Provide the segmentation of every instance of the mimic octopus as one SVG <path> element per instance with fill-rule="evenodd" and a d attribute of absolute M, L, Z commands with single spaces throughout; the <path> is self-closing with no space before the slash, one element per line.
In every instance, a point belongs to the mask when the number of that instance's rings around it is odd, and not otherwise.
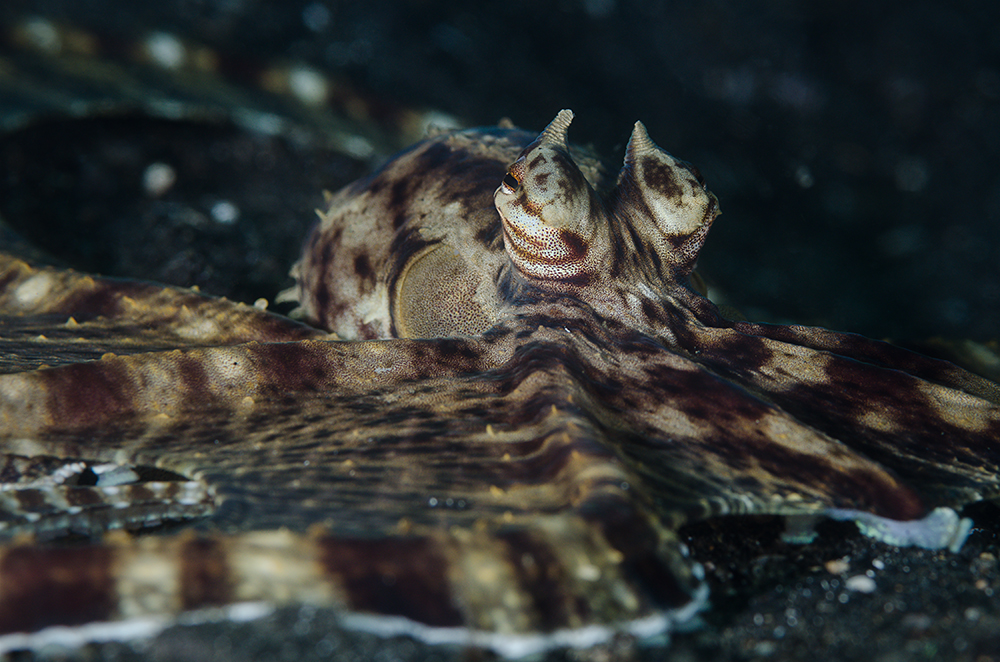
<path fill-rule="evenodd" d="M 572 113 L 565 110 L 537 137 L 508 125 L 432 135 L 332 197 L 293 272 L 303 323 L 189 290 L 91 276 L 2 256 L 0 304 L 4 374 L 0 378 L 0 534 L 0 648 L 37 647 L 55 627 L 99 624 L 80 639 L 150 634 L 179 614 L 235 607 L 310 604 L 334 608 L 346 627 L 522 656 L 562 647 L 587 648 L 616 636 L 655 637 L 678 627 L 708 605 L 703 571 L 675 533 L 686 522 L 748 513 L 845 518 L 885 543 L 942 548 L 960 546 L 969 526 L 952 508 L 1000 494 L 1000 388 L 953 365 L 868 338 L 816 328 L 753 323 L 725 315 L 693 284 L 692 269 L 720 208 L 695 168 L 660 149 L 636 122 L 617 179 L 608 182 L 593 155 L 566 143 Z M 172 522 L 161 535 L 100 534 L 113 528 L 142 532 Z"/>

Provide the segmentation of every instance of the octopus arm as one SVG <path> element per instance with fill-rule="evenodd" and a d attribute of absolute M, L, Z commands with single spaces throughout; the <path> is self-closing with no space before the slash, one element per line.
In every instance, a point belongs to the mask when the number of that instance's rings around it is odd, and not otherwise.
<path fill-rule="evenodd" d="M 621 356 L 612 369 L 590 375 L 586 383 L 604 385 L 592 401 L 607 409 L 608 425 L 628 425 L 614 440 L 616 447 L 665 511 L 668 520 L 681 514 L 686 520 L 743 513 L 790 514 L 819 513 L 829 509 L 861 510 L 896 519 L 913 519 L 923 516 L 926 507 L 912 486 L 906 484 L 889 466 L 878 462 L 779 406 L 760 391 L 706 366 L 702 354 L 692 360 L 672 351 L 631 361 Z"/>
<path fill-rule="evenodd" d="M 33 266 L 9 254 L 0 253 L 0 372 L 15 372 L 45 365 L 52 366 L 99 358 L 106 353 L 127 354 L 171 348 L 223 345 L 254 341 L 268 342 L 330 337 L 325 333 L 255 307 L 200 294 L 191 290 L 137 281 L 97 277 L 66 269 Z"/>
<path fill-rule="evenodd" d="M 853 453 L 886 467 L 902 482 L 920 493 L 928 507 L 956 505 L 1000 494 L 997 471 L 1000 466 L 1000 408 L 993 398 L 996 386 L 953 365 L 855 335 L 801 327 L 772 327 L 739 323 L 731 329 L 703 329 L 698 340 L 697 362 L 709 371 L 756 394 L 802 424 L 841 443 Z M 909 519 L 927 514 L 914 512 L 896 519 Z"/>
<path fill-rule="evenodd" d="M 364 617 L 359 627 L 384 627 L 366 618 L 406 619 L 417 633 L 429 628 L 462 628 L 465 637 L 507 631 L 529 649 L 559 645 L 600 627 L 649 634 L 665 630 L 703 606 L 706 597 L 699 573 L 676 536 L 627 486 L 637 480 L 609 445 L 602 427 L 573 403 L 574 381 L 559 365 L 539 369 L 528 355 L 505 356 L 503 344 L 476 339 L 362 341 L 313 341 L 262 343 L 139 354 L 0 376 L 0 424 L 5 452 L 157 467 L 207 485 L 217 501 L 210 528 L 229 533 L 325 527 L 316 552 L 341 606 Z M 127 557 L 143 543 L 119 543 L 113 558 Z M 212 544 L 227 550 L 240 543 L 216 533 Z M 387 573 L 398 577 L 397 588 L 385 588 L 380 579 Z M 36 516 L 29 526 L 36 533 L 46 529 Z"/>

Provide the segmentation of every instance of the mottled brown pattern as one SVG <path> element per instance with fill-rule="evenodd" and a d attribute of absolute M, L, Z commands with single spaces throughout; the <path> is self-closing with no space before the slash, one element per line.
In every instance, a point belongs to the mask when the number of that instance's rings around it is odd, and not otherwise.
<path fill-rule="evenodd" d="M 539 137 L 509 127 L 442 133 L 402 153 L 373 175 L 334 196 L 295 270 L 302 315 L 336 336 L 266 312 L 182 290 L 99 279 L 2 258 L 0 300 L 0 441 L 4 450 L 5 531 L 49 535 L 147 526 L 212 511 L 198 523 L 201 534 L 113 539 L 60 552 L 65 568 L 98 571 L 60 589 L 27 545 L 7 547 L 0 581 L 14 581 L 7 559 L 27 558 L 18 599 L 32 599 L 32 587 L 68 598 L 91 590 L 95 610 L 33 620 L 15 613 L 9 593 L 0 593 L 0 632 L 32 630 L 51 623 L 140 615 L 235 601 L 331 605 L 363 627 L 491 648 L 508 656 L 594 642 L 618 631 L 647 636 L 668 630 L 706 605 L 700 570 L 674 533 L 686 521 L 739 513 L 814 514 L 911 520 L 1000 493 L 1000 411 L 997 386 L 952 365 L 858 336 L 817 329 L 732 322 L 689 285 L 688 277 L 719 207 L 688 166 L 660 150 L 637 123 L 618 180 L 606 182 L 597 163 L 565 142 L 572 114 L 564 110 Z M 152 558 L 162 574 L 154 583 L 134 573 Z M 956 541 L 932 537 L 903 540 L 942 548 Z M 107 500 L 135 497 L 116 517 Z M 72 504 L 62 494 L 84 490 Z"/>

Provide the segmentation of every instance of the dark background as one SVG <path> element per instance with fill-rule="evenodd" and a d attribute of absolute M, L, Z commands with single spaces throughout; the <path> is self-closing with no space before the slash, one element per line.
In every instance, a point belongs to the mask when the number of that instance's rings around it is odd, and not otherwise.
<path fill-rule="evenodd" d="M 474 126 L 508 117 L 524 128 L 540 129 L 564 106 L 577 112 L 570 138 L 595 145 L 614 167 L 634 121 L 641 118 L 658 144 L 699 167 L 723 207 L 699 266 L 720 292 L 752 318 L 820 324 L 879 337 L 997 339 L 1000 302 L 1000 2 L 718 1 L 657 2 L 601 0 L 550 2 L 265 2 L 261 0 L 5 0 L 0 8 L 4 28 L 31 14 L 92 30 L 118 55 L 151 30 L 166 30 L 217 50 L 240 83 L 272 60 L 303 61 L 342 80 L 369 101 L 379 129 L 389 132 L 400 108 L 434 109 Z M 225 124 L 171 122 L 88 113 L 85 120 L 62 121 L 55 112 L 36 114 L 0 140 L 0 215 L 80 268 L 170 281 L 247 301 L 289 285 L 285 274 L 325 188 L 336 188 L 369 170 L 377 159 L 351 159 L 328 146 L 254 136 Z M 995 660 L 1000 646 L 1000 576 L 996 505 L 967 508 L 978 526 L 960 553 L 893 548 L 858 537 L 851 525 L 826 523 L 816 544 L 792 547 L 779 541 L 780 522 L 740 520 L 701 523 L 680 532 L 708 572 L 713 604 L 705 630 L 677 637 L 668 653 L 676 659 L 922 659 Z M 123 659 L 260 659 L 317 657 L 318 630 L 307 635 L 279 620 L 240 628 L 176 629 L 144 650 L 108 653 Z M 152 159 L 172 163 L 179 184 L 161 199 L 145 200 L 137 177 Z M 244 215 L 225 229 L 204 221 L 211 205 L 222 199 L 235 201 Z M 847 577 L 872 574 L 878 589 L 867 595 L 844 588 Z M 0 60 L 0 110 L 13 87 L 4 76 L 25 62 Z M 407 657 L 405 641 L 385 655 L 425 660 L 423 651 Z"/>
<path fill-rule="evenodd" d="M 384 103 L 438 109 L 471 124 L 489 124 L 506 115 L 523 127 L 541 129 L 562 106 L 577 111 L 570 137 L 594 145 L 615 165 L 634 121 L 642 118 L 657 143 L 700 168 L 724 210 L 702 257 L 701 268 L 727 299 L 755 318 L 815 323 L 880 337 L 914 339 L 935 336 L 994 339 L 1000 315 L 1000 157 L 1000 5 L 993 2 L 788 2 L 590 0 L 551 2 L 265 2 L 258 0 L 161 0 L 152 4 L 109 0 L 8 0 L 2 12 L 8 17 L 30 13 L 67 20 L 105 34 L 131 38 L 153 29 L 171 31 L 249 61 L 291 57 L 342 77 Z"/>

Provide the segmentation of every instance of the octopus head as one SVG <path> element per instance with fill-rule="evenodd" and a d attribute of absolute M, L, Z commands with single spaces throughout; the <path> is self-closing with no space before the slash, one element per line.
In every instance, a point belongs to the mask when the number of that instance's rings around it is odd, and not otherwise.
<path fill-rule="evenodd" d="M 695 167 L 670 155 L 651 140 L 642 122 L 636 122 L 626 149 L 625 160 L 609 202 L 609 212 L 619 224 L 631 226 L 628 236 L 638 238 L 638 243 L 630 248 L 641 255 L 647 264 L 652 264 L 659 276 L 673 279 L 690 274 L 712 223 L 719 213 L 717 198 L 706 189 L 703 179 Z"/>
<path fill-rule="evenodd" d="M 640 122 L 635 124 L 616 185 L 604 200 L 596 193 L 571 156 L 565 136 L 574 114 L 564 109 L 510 166 L 493 198 L 502 220 L 505 249 L 520 274 L 538 281 L 584 284 L 624 268 L 631 276 L 655 281 L 674 280 L 690 273 L 711 223 L 718 214 L 718 204 L 693 166 L 676 159 L 653 143 Z"/>
<path fill-rule="evenodd" d="M 504 244 L 513 263 L 523 275 L 544 281 L 587 281 L 603 264 L 609 244 L 607 223 L 602 203 L 570 155 L 565 135 L 574 115 L 570 110 L 562 110 L 534 142 L 528 145 L 511 166 L 493 197 L 502 220 Z"/>

